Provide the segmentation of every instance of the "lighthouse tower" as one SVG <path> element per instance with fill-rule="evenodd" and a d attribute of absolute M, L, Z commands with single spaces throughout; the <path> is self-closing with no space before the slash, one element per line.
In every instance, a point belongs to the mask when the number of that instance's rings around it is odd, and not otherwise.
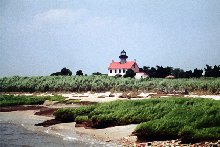
<path fill-rule="evenodd" d="M 121 76 L 125 75 L 127 70 L 131 69 L 132 70 L 137 74 L 139 73 L 139 68 L 135 60 L 133 61 L 127 61 L 128 56 L 127 56 L 125 51 L 123 51 L 125 50 L 121 51 L 120 56 L 119 55 L 120 60 L 119 62 L 112 60 L 112 61 L 109 66 L 108 69 L 108 76 Z M 139 77 L 142 76 L 141 74 Z"/>
<path fill-rule="evenodd" d="M 120 59 L 120 63 L 122 64 L 126 63 L 126 59 L 129 57 L 125 54 L 127 53 L 123 50 L 122 52 L 121 50 L 121 53 L 119 57 Z"/>

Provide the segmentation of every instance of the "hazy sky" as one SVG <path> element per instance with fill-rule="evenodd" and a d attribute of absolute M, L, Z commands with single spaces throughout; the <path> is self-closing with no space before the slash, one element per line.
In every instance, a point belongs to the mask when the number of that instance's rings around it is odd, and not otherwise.
<path fill-rule="evenodd" d="M 139 66 L 154 66 L 159 65 L 166 66 L 179 67 L 187 70 L 197 68 L 204 68 L 206 64 L 213 65 L 220 64 L 220 0 L 119 0 L 42 0 L 0 0 L 0 77 L 16 75 L 26 76 L 41 75 L 49 75 L 53 72 L 60 71 L 62 67 L 67 67 L 74 73 L 80 69 L 85 73 L 90 74 L 93 72 L 97 72 L 107 73 L 107 68 L 112 59 L 117 60 L 121 49 L 127 51 L 128 59 L 132 60 L 136 59 Z"/>

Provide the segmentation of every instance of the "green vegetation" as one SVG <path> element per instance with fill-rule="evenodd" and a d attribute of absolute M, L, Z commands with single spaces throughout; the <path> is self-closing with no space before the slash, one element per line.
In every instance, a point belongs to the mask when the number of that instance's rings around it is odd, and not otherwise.
<path fill-rule="evenodd" d="M 0 92 L 44 92 L 48 91 L 52 92 L 67 91 L 75 92 L 92 91 L 98 92 L 105 91 L 156 91 L 154 92 L 163 91 L 171 93 L 177 91 L 187 91 L 192 92 L 196 91 L 214 94 L 220 93 L 220 78 L 203 78 L 195 79 L 197 78 L 187 79 L 169 79 L 151 78 L 138 80 L 130 78 L 122 78 L 111 77 L 103 75 L 98 75 L 96 76 L 50 76 L 28 77 L 21 77 L 17 76 L 0 78 Z"/>
<path fill-rule="evenodd" d="M 199 78 L 203 76 L 203 71 L 202 69 L 198 69 L 196 68 L 193 70 L 184 71 L 183 69 L 170 67 L 169 66 L 165 67 L 156 65 L 158 66 L 154 67 L 143 66 L 143 68 L 140 68 L 140 71 L 147 73 L 150 77 L 157 78 L 164 78 L 169 75 L 172 75 L 176 77 L 177 78 Z M 204 68 L 204 76 L 207 77 L 220 77 L 220 65 L 215 65 L 212 69 L 212 66 L 206 65 L 206 68 Z"/>
<path fill-rule="evenodd" d="M 56 72 L 51 74 L 51 76 L 71 76 L 72 75 L 72 71 L 68 69 L 65 67 L 63 68 L 62 68 L 60 72 Z"/>
<path fill-rule="evenodd" d="M 83 74 L 82 70 L 78 70 L 76 73 L 77 76 L 83 76 Z"/>
<path fill-rule="evenodd" d="M 77 108 L 78 109 L 65 108 L 57 110 L 54 114 L 56 119 L 64 122 L 68 122 L 75 121 L 80 124 L 82 123 L 89 127 L 98 128 L 102 128 L 117 125 L 135 124 L 139 124 L 136 129 L 134 133 L 140 138 L 151 139 L 180 139 L 183 141 L 193 141 L 216 140 L 220 139 L 220 101 L 210 99 L 182 98 L 166 98 L 162 99 L 155 99 L 139 100 L 131 101 L 127 100 L 121 101 L 116 101 Z"/>
<path fill-rule="evenodd" d="M 127 77 L 134 78 L 136 74 L 132 69 L 128 69 L 125 74 L 124 77 L 127 78 Z"/>
<path fill-rule="evenodd" d="M 61 96 L 31 96 L 17 95 L 19 96 L 11 95 L 0 95 L 0 106 L 6 106 L 23 105 L 32 105 L 43 104 L 45 100 L 49 100 L 54 101 L 64 102 L 65 98 Z"/>

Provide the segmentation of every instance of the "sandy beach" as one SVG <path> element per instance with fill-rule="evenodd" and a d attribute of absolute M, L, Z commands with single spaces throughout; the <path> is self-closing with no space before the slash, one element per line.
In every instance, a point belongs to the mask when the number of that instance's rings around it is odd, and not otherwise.
<path fill-rule="evenodd" d="M 31 131 L 38 132 L 46 133 L 52 135 L 56 135 L 54 136 L 60 137 L 64 140 L 75 141 L 73 140 L 78 140 L 89 143 L 93 143 L 92 142 L 100 144 L 104 144 L 107 146 L 115 146 L 125 144 L 131 144 L 135 142 L 136 141 L 136 137 L 130 135 L 134 130 L 136 126 L 137 125 L 118 126 L 102 129 L 86 129 L 83 127 L 75 127 L 75 122 L 69 123 L 62 123 L 53 125 L 48 127 L 36 126 L 34 125 L 36 124 L 44 122 L 44 121 L 53 119 L 55 117 L 44 116 L 34 115 L 35 113 L 39 111 L 40 110 L 27 110 L 25 111 L 20 111 L 4 112 L 0 112 L 0 123 L 10 123 L 20 125 L 25 128 Z"/>
<path fill-rule="evenodd" d="M 59 93 L 63 96 L 68 100 L 79 100 L 78 104 L 72 103 L 74 104 L 59 104 L 52 102 L 45 102 L 44 105 L 40 106 L 31 110 L 24 110 L 20 111 L 4 112 L 0 112 L 0 123 L 8 123 L 17 124 L 29 130 L 36 132 L 40 132 L 56 136 L 64 140 L 73 141 L 81 141 L 90 144 L 90 145 L 95 143 L 106 146 L 121 146 L 125 145 L 128 146 L 132 146 L 137 142 L 137 137 L 131 135 L 135 129 L 137 125 L 133 124 L 122 126 L 117 126 L 101 129 L 95 129 L 80 127 L 75 127 L 75 122 L 69 123 L 61 123 L 49 126 L 48 127 L 36 126 L 36 124 L 39 124 L 48 120 L 54 119 L 54 116 L 52 116 L 52 112 L 54 111 L 59 108 L 66 107 L 80 107 L 80 104 L 89 104 L 86 102 L 96 102 L 100 103 L 113 101 L 116 100 L 128 100 L 128 98 L 119 98 L 123 93 L 113 93 L 109 92 L 101 93 L 94 93 L 89 92 L 85 93 Z M 153 97 L 164 98 L 170 96 L 177 96 L 175 95 L 164 95 L 153 93 L 141 93 L 135 98 L 129 98 L 129 100 L 148 99 Z M 220 95 L 183 95 L 180 97 L 192 97 L 211 98 L 216 100 L 220 100 Z M 42 93 L 36 95 L 44 96 L 53 95 L 52 93 Z M 33 95 L 28 93 L 18 93 L 24 95 Z M 178 141 L 172 141 L 175 143 L 176 142 L 178 145 Z M 52 109 L 53 111 L 47 111 Z"/>

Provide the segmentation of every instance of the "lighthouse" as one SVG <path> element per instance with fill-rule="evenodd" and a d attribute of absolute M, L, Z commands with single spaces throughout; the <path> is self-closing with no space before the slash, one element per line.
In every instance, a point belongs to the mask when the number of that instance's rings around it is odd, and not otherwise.
<path fill-rule="evenodd" d="M 126 63 L 126 59 L 129 57 L 125 54 L 127 53 L 123 50 L 122 52 L 121 50 L 121 53 L 119 57 L 120 59 L 120 63 L 122 64 Z"/>
<path fill-rule="evenodd" d="M 128 56 L 127 56 L 125 51 L 124 50 L 120 52 L 120 57 L 119 55 L 120 60 L 119 62 L 115 62 L 113 59 L 108 68 L 108 75 L 110 76 L 114 76 L 118 75 L 122 76 L 125 75 L 125 74 L 128 69 L 132 69 L 135 73 L 139 72 L 139 68 L 135 60 L 133 61 L 127 61 Z"/>

